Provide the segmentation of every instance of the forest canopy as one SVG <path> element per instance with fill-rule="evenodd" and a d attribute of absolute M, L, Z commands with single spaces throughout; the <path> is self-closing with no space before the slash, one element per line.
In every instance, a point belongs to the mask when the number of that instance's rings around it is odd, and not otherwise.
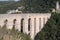
<path fill-rule="evenodd" d="M 55 9 L 56 5 L 56 0 L 21 0 L 16 2 L 14 1 L 3 1 L 1 2 L 0 0 L 0 11 L 1 15 L 3 13 L 5 13 L 9 10 L 17 9 L 18 7 L 23 6 L 25 8 L 21 11 L 25 12 L 34 13 L 42 13 L 40 12 L 45 13 L 47 13 L 52 11 L 52 9 Z M 60 0 L 59 1 L 60 3 Z"/>

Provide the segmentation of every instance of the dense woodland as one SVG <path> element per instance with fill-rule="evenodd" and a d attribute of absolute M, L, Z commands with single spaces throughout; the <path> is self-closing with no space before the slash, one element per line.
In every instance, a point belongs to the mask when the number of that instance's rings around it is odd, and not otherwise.
<path fill-rule="evenodd" d="M 2 13 L 0 14 L 5 13 L 9 10 L 18 9 L 16 8 L 21 5 L 20 4 L 19 2 L 9 1 L 5 1 L 3 2 L 4 1 L 0 2 L 0 13 Z"/>
<path fill-rule="evenodd" d="M 14 1 L 4 1 L 0 2 L 0 13 L 6 13 L 6 11 L 14 9 L 17 9 L 17 7 L 22 6 L 25 8 L 21 11 L 26 12 L 38 13 L 43 12 L 44 14 L 44 12 L 48 13 L 46 12 L 51 12 L 54 7 L 55 9 L 56 4 L 56 0 L 21 0 L 16 2 Z"/>
<path fill-rule="evenodd" d="M 52 14 L 50 18 L 45 25 L 41 31 L 35 36 L 35 40 L 60 40 L 60 17 L 59 19 L 60 15 L 60 14 L 56 13 L 52 13 Z"/>

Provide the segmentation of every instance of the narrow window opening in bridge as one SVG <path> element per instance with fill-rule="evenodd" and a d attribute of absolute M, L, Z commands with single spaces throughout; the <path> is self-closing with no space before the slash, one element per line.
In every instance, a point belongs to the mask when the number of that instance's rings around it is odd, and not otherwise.
<path fill-rule="evenodd" d="M 16 23 L 16 19 L 14 19 L 13 22 L 13 27 L 15 27 Z"/>
<path fill-rule="evenodd" d="M 23 34 L 23 27 L 24 23 L 23 25 L 24 19 L 23 17 L 21 20 L 21 31 Z"/>
<path fill-rule="evenodd" d="M 6 24 L 7 24 L 8 20 L 7 19 L 3 22 Z"/>
<path fill-rule="evenodd" d="M 49 20 L 49 18 L 46 19 Z"/>
<path fill-rule="evenodd" d="M 8 21 L 7 18 L 4 22 L 5 27 L 6 26 Z"/>
<path fill-rule="evenodd" d="M 43 18 L 43 25 L 45 25 L 45 18 Z"/>
<path fill-rule="evenodd" d="M 41 18 L 39 18 L 39 30 L 41 30 Z"/>
<path fill-rule="evenodd" d="M 36 18 L 34 18 L 34 35 L 37 35 L 35 34 L 36 32 Z"/>
<path fill-rule="evenodd" d="M 30 34 L 31 33 L 27 34 L 30 35 Z"/>
<path fill-rule="evenodd" d="M 31 19 L 30 17 L 28 20 L 28 31 L 30 31 Z"/>

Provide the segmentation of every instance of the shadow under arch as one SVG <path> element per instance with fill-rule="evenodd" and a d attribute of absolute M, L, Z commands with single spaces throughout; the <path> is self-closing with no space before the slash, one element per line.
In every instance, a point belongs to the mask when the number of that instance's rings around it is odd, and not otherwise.
<path fill-rule="evenodd" d="M 21 21 L 21 33 L 23 33 L 23 28 L 24 22 L 24 18 L 22 18 Z"/>
<path fill-rule="evenodd" d="M 29 31 L 28 35 L 30 35 L 31 27 L 31 18 L 29 18 L 28 21 L 28 31 Z"/>
<path fill-rule="evenodd" d="M 29 18 L 28 21 L 28 31 L 30 31 L 30 26 L 31 28 L 30 24 L 31 26 L 31 18 Z"/>
<path fill-rule="evenodd" d="M 3 27 L 1 28 L 6 29 L 8 20 L 6 18 L 4 21 Z"/>
<path fill-rule="evenodd" d="M 6 18 L 4 21 L 4 26 L 6 26 L 8 21 Z"/>
<path fill-rule="evenodd" d="M 18 20 L 14 19 L 13 20 L 13 27 L 14 29 L 16 25 L 16 21 Z"/>
<path fill-rule="evenodd" d="M 6 18 L 4 22 L 6 24 L 8 21 Z"/>

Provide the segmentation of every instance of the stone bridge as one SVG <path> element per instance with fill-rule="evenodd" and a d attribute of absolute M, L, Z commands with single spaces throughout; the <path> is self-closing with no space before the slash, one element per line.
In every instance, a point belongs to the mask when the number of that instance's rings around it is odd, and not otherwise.
<path fill-rule="evenodd" d="M 47 20 L 50 18 L 51 14 L 52 13 L 25 13 L 21 14 L 0 14 L 0 24 L 1 28 L 5 23 L 7 25 L 7 29 L 12 29 L 12 27 L 16 27 L 14 28 L 17 29 L 22 32 L 25 33 L 29 34 L 33 40 L 34 38 L 34 37 L 43 27 L 45 23 L 46 25 Z"/>

